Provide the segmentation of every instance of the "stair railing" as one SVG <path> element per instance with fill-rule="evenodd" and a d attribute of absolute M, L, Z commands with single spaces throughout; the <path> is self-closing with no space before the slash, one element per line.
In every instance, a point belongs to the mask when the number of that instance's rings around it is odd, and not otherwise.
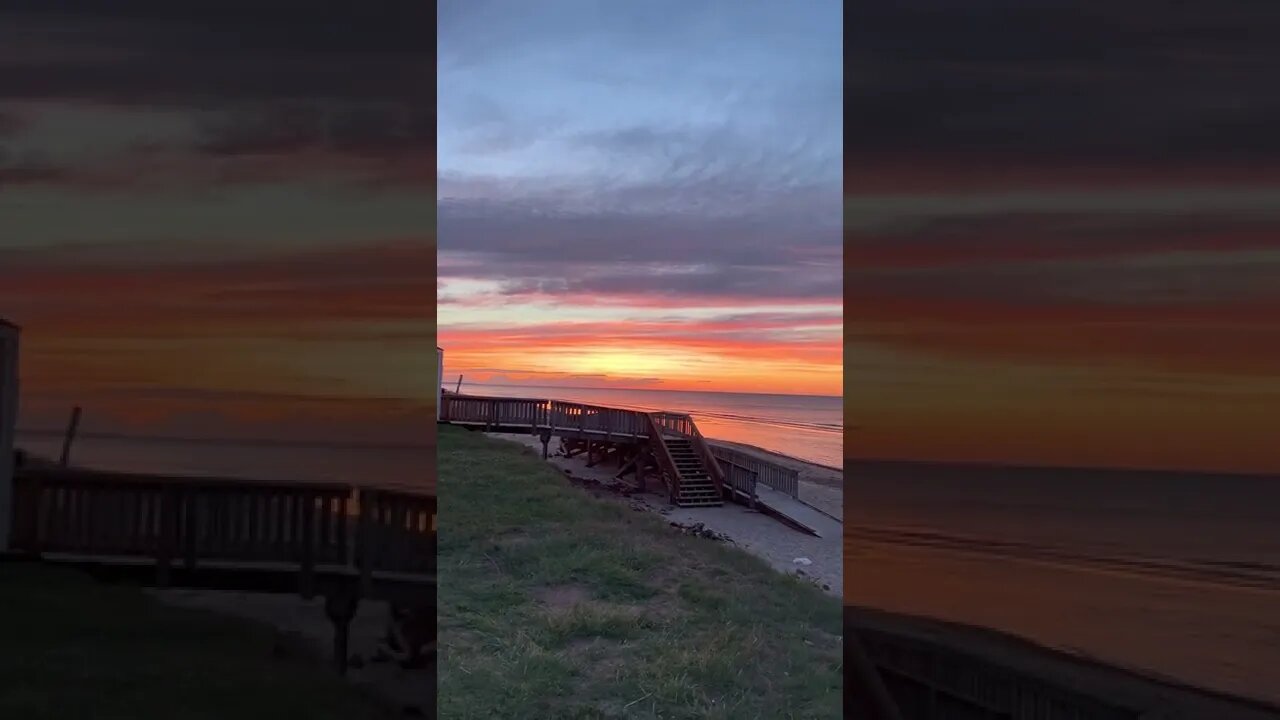
<path fill-rule="evenodd" d="M 690 415 L 665 412 L 651 413 L 651 418 L 656 426 L 690 439 L 692 445 L 702 462 L 712 480 L 717 492 L 721 498 L 725 498 L 727 482 L 717 459 L 712 452 Z"/>
<path fill-rule="evenodd" d="M 691 436 L 693 440 L 693 444 L 712 478 L 718 493 L 722 498 L 726 498 L 726 481 L 721 466 L 690 416 L 688 425 L 692 431 Z"/>
<path fill-rule="evenodd" d="M 646 413 L 649 429 L 649 437 L 651 450 L 658 462 L 664 474 L 670 478 L 668 485 L 669 495 L 673 505 L 677 499 L 679 481 L 681 477 L 669 449 L 663 439 L 663 431 L 657 416 L 661 413 Z"/>

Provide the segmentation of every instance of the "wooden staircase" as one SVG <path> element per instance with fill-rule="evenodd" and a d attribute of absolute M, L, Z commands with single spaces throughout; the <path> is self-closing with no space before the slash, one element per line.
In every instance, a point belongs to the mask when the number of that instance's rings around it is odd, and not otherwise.
<path fill-rule="evenodd" d="M 661 439 L 675 465 L 676 472 L 674 500 L 676 505 L 682 507 L 698 507 L 719 506 L 723 504 L 723 499 L 708 471 L 701 456 L 695 448 L 691 438 L 683 436 L 664 433 Z"/>

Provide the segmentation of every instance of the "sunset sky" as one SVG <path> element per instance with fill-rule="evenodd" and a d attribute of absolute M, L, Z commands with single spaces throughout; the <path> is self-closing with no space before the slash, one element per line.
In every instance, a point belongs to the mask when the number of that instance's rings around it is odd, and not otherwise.
<path fill-rule="evenodd" d="M 842 386 L 840 189 L 841 175 L 841 4 L 837 2 L 543 2 L 444 0 L 439 5 L 439 237 L 438 322 L 447 378 L 492 382 L 840 395 Z"/>
<path fill-rule="evenodd" d="M 0 3 L 0 314 L 23 327 L 21 426 L 29 430 L 62 426 L 72 405 L 83 405 L 85 430 L 145 434 L 423 442 L 433 398 L 431 288 L 434 271 L 434 100 L 428 16 L 422 3 L 372 4 L 369 10 L 335 14 L 271 12 L 269 2 L 247 15 L 225 6 L 133 0 L 113 4 L 60 0 L 46 3 Z"/>
<path fill-rule="evenodd" d="M 1060 465 L 1280 471 L 1275 419 L 1280 418 L 1280 126 L 1273 84 L 1280 62 L 1271 41 L 1280 24 L 1265 4 L 1203 3 L 1196 9 L 1154 2 L 1096 3 L 1087 14 L 1079 3 L 992 1 L 975 4 L 915 0 L 892 6 L 863 7 L 850 21 L 845 194 L 846 389 L 848 457 L 978 460 Z"/>

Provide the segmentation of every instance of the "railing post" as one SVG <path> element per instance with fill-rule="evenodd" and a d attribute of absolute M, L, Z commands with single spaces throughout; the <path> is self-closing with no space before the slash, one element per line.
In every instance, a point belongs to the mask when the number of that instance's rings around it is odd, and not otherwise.
<path fill-rule="evenodd" d="M 37 557 L 41 552 L 40 533 L 44 488 L 42 480 L 38 472 L 22 478 L 19 483 L 16 477 L 13 490 L 12 522 L 13 548 Z"/>
<path fill-rule="evenodd" d="M 198 532 L 199 510 L 199 499 L 201 495 L 193 488 L 188 490 L 183 528 L 186 569 L 190 571 L 195 569 L 198 561 Z"/>
<path fill-rule="evenodd" d="M 358 515 L 356 535 L 356 551 L 357 568 L 359 575 L 359 586 L 362 593 L 370 587 L 373 558 L 371 549 L 372 539 L 371 517 L 376 501 L 376 492 L 361 487 L 358 492 Z"/>
<path fill-rule="evenodd" d="M 302 597 L 308 600 L 314 597 L 315 528 L 316 496 L 312 491 L 306 491 L 302 497 L 303 514 L 301 531 L 302 535 L 302 552 L 299 582 L 299 590 Z"/>
<path fill-rule="evenodd" d="M 902 715 L 886 688 L 878 670 L 870 659 L 855 633 L 847 631 L 844 640 L 845 667 L 850 668 L 849 685 L 845 689 L 845 717 L 857 717 L 872 720 L 902 720 Z"/>
<path fill-rule="evenodd" d="M 178 493 L 179 489 L 176 485 L 166 484 L 162 490 L 160 521 L 160 534 L 157 545 L 156 573 L 157 585 L 161 587 L 169 587 L 171 579 L 171 566 L 178 535 L 178 515 L 180 510 Z"/>

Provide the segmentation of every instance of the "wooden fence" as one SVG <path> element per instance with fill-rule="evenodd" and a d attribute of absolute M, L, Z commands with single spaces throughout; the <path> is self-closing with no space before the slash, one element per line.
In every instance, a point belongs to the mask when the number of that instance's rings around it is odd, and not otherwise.
<path fill-rule="evenodd" d="M 539 432 L 575 431 L 606 436 L 644 437 L 648 435 L 648 421 L 644 412 L 579 403 L 540 399 L 448 395 L 443 398 L 441 417 L 445 421 L 463 424 L 480 424 L 494 428 L 528 428 L 533 435 Z"/>
<path fill-rule="evenodd" d="M 728 461 L 718 459 L 717 461 L 725 477 L 726 483 L 753 501 L 757 497 L 756 486 L 759 478 L 755 471 Z"/>
<path fill-rule="evenodd" d="M 717 445 L 710 445 L 711 453 L 721 462 L 722 466 L 726 463 L 743 467 L 755 473 L 759 482 L 773 489 L 787 494 L 793 497 L 798 497 L 798 471 L 769 462 L 740 451 Z"/>
<path fill-rule="evenodd" d="M 153 559 L 162 585 L 175 562 L 194 570 L 201 562 L 284 563 L 296 566 L 305 589 L 318 566 L 352 567 L 367 578 L 373 573 L 434 574 L 435 498 L 402 491 L 355 488 L 349 485 L 321 483 L 265 483 L 205 478 L 143 476 L 82 470 L 41 468 L 20 471 L 15 478 L 11 544 L 17 552 Z"/>
<path fill-rule="evenodd" d="M 861 627 L 857 633 L 867 654 L 877 668 L 903 720 L 948 720 L 952 718 L 987 718 L 995 720 L 1137 720 L 1141 715 L 1137 711 L 1102 701 L 925 640 Z"/>
<path fill-rule="evenodd" d="M 705 441 L 691 416 L 683 413 L 635 411 L 581 403 L 531 398 L 515 398 L 447 394 L 442 397 L 441 420 L 466 425 L 480 425 L 492 429 L 527 429 L 531 434 L 571 432 L 595 435 L 602 438 L 646 439 L 653 433 L 669 432 L 692 438 L 710 473 L 719 473 L 717 480 L 721 485 L 730 482 L 729 476 L 736 473 L 738 481 L 745 482 L 747 478 L 743 471 L 753 474 L 751 485 L 753 493 L 756 482 L 798 498 L 798 472 L 739 451 L 713 445 Z"/>

